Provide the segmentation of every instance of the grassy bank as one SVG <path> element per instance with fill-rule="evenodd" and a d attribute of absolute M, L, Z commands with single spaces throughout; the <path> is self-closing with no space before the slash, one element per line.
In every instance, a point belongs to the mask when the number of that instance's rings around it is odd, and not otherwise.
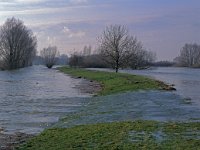
<path fill-rule="evenodd" d="M 129 150 L 137 149 L 135 150 L 142 149 L 146 150 L 153 149 L 189 149 L 198 149 L 200 146 L 200 123 L 161 123 L 153 121 L 136 121 L 134 122 L 121 122 L 105 123 L 92 125 L 88 125 L 78 126 L 72 128 L 58 129 L 60 128 L 52 129 L 48 129 L 38 136 L 34 138 L 18 149 L 21 150 L 58 150 L 81 149 L 110 149 L 131 149 Z"/>
<path fill-rule="evenodd" d="M 94 71 L 83 69 L 78 68 L 60 67 L 59 70 L 65 73 L 75 77 L 84 78 L 90 80 L 96 81 L 102 85 L 102 90 L 97 93 L 97 95 L 107 95 L 124 92 L 127 91 L 146 90 L 166 89 L 170 89 L 168 88 L 170 87 L 162 82 L 155 80 L 142 76 L 137 75 L 133 75 L 122 73 L 107 72 L 99 71 Z"/>

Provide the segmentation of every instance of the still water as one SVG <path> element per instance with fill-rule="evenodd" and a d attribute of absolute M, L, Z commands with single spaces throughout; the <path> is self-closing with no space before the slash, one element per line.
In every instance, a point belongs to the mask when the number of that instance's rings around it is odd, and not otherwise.
<path fill-rule="evenodd" d="M 79 86 L 80 80 L 74 79 L 70 77 L 65 75 L 54 69 L 48 69 L 44 67 L 40 66 L 34 66 L 32 67 L 26 68 L 13 71 L 0 71 L 0 128 L 3 128 L 5 132 L 20 132 L 35 133 L 39 132 L 44 128 L 48 127 L 52 123 L 58 121 L 59 117 L 66 113 L 74 111 L 81 106 L 83 101 L 84 101 L 85 97 L 89 97 L 89 94 L 81 93 L 78 89 L 73 87 Z"/>
<path fill-rule="evenodd" d="M 198 104 L 200 109 L 200 69 L 187 68 L 173 67 L 151 67 L 153 68 L 142 70 L 128 70 L 126 69 L 118 71 L 120 72 L 132 74 L 142 75 L 154 78 L 172 85 L 177 89 L 174 93 L 175 93 L 181 96 L 186 99 L 191 99 L 193 104 L 194 102 L 196 106 Z M 113 71 L 109 69 L 92 69 L 92 70 L 111 71 Z"/>
<path fill-rule="evenodd" d="M 50 69 L 40 66 L 35 66 L 27 68 L 21 69 L 14 71 L 0 71 L 0 130 L 3 129 L 5 133 L 23 132 L 28 133 L 40 133 L 43 129 L 53 126 L 61 118 L 67 118 L 65 119 L 61 119 L 57 124 L 57 126 L 66 127 L 70 127 L 75 125 L 102 122 L 106 122 L 132 120 L 143 119 L 147 120 L 170 121 L 200 121 L 200 77 L 200 70 L 196 69 L 180 68 L 154 68 L 146 70 L 119 70 L 122 72 L 145 75 L 164 81 L 170 84 L 175 84 L 176 91 L 172 92 L 160 91 L 146 91 L 130 92 L 121 94 L 98 97 L 93 97 L 89 94 L 81 92 L 77 87 L 82 83 L 83 79 L 74 79 L 54 69 Z M 192 100 L 190 101 L 185 101 L 185 98 Z M 100 69 L 101 70 L 111 71 L 112 70 Z M 73 115 L 78 116 L 80 117 L 73 117 Z"/>
<path fill-rule="evenodd" d="M 122 70 L 122 72 L 124 72 L 134 74 L 144 75 L 152 77 L 165 82 L 169 84 L 173 84 L 177 90 L 175 93 L 182 96 L 187 99 L 191 99 L 193 103 L 198 104 L 200 109 L 200 69 L 185 68 L 173 67 L 159 67 L 157 68 L 153 68 L 145 70 Z"/>

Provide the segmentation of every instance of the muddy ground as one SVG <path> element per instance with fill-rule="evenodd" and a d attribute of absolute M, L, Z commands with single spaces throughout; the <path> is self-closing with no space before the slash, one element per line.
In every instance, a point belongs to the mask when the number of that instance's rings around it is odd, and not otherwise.
<path fill-rule="evenodd" d="M 35 135 L 33 135 L 22 133 L 6 134 L 0 133 L 0 150 L 13 150 L 18 146 L 34 136 Z"/>

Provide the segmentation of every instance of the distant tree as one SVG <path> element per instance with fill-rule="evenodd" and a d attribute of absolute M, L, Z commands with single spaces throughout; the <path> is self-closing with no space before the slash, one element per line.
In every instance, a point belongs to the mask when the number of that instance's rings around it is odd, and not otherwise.
<path fill-rule="evenodd" d="M 180 51 L 180 56 L 179 56 L 173 60 L 177 63 L 178 66 L 191 67 L 199 67 L 200 65 L 200 45 L 199 45 L 195 43 L 193 44 L 185 44 L 181 50 Z"/>
<path fill-rule="evenodd" d="M 2 62 L 2 65 L 3 69 L 10 69 L 8 70 L 20 68 L 32 65 L 32 63 L 33 59 L 36 54 L 36 50 L 37 42 L 36 38 L 33 34 L 32 31 L 27 28 L 22 21 L 13 17 L 14 18 L 8 19 L 7 19 L 5 23 L 0 27 L 0 58 Z"/>
<path fill-rule="evenodd" d="M 161 67 L 170 67 L 175 65 L 175 63 L 170 61 L 156 61 L 158 62 L 154 62 L 153 61 L 152 66 Z"/>
<path fill-rule="evenodd" d="M 90 44 L 89 46 L 84 46 L 83 53 L 84 56 L 88 56 L 91 55 L 92 48 Z"/>
<path fill-rule="evenodd" d="M 42 58 L 43 58 L 44 64 L 45 62 L 46 67 L 51 68 L 55 65 L 56 61 L 56 57 L 59 53 L 56 46 L 49 46 L 48 48 L 44 48 L 40 53 Z"/>
<path fill-rule="evenodd" d="M 116 73 L 117 73 L 119 68 L 122 67 L 126 67 L 134 57 L 135 53 L 137 50 L 142 48 L 141 44 L 137 40 L 137 39 L 132 36 L 130 36 L 128 31 L 124 26 L 120 25 L 112 25 L 105 28 L 107 29 L 104 30 L 102 35 L 99 40 L 100 46 L 99 45 L 100 54 L 101 54 L 103 59 L 115 69 Z"/>
<path fill-rule="evenodd" d="M 78 52 L 76 51 L 73 53 L 69 59 L 69 64 L 71 67 L 75 67 L 92 68 L 108 68 L 108 65 L 102 60 L 102 56 L 100 54 L 92 52 L 92 47 L 90 46 L 84 46 L 83 50 Z"/>
<path fill-rule="evenodd" d="M 106 68 L 110 67 L 105 63 L 107 62 L 103 61 L 102 56 L 99 54 L 90 54 L 92 55 L 84 56 L 83 58 L 83 62 L 82 66 L 86 68 Z"/>
<path fill-rule="evenodd" d="M 68 63 L 68 59 L 69 59 L 67 55 L 65 54 L 60 55 L 58 58 L 58 62 L 57 60 L 56 64 L 61 65 L 67 65 Z"/>
<path fill-rule="evenodd" d="M 82 67 L 83 63 L 83 57 L 81 53 L 75 52 L 71 55 L 71 56 L 69 60 L 69 65 L 72 67 Z"/>
<path fill-rule="evenodd" d="M 132 69 L 138 69 L 143 68 L 149 66 L 154 62 L 155 62 L 156 58 L 156 53 L 149 51 L 146 50 L 142 48 L 142 46 L 139 47 L 141 48 L 137 48 L 136 50 L 136 54 L 134 54 L 131 62 L 129 63 L 131 63 L 130 66 Z"/>
<path fill-rule="evenodd" d="M 141 43 L 139 42 L 137 42 L 136 38 L 135 41 L 133 41 L 132 47 L 134 48 L 131 48 L 131 57 L 129 62 L 129 66 L 133 69 L 137 69 L 145 65 L 146 63 L 145 57 L 146 59 L 146 53 L 147 53 L 144 49 Z"/>

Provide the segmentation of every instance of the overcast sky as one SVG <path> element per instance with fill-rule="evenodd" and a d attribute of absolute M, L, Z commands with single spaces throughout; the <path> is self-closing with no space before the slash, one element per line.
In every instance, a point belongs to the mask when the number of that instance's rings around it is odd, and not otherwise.
<path fill-rule="evenodd" d="M 32 29 L 38 40 L 38 50 L 49 45 L 56 45 L 61 53 L 65 53 L 69 54 L 73 52 L 73 50 L 80 50 L 86 45 L 92 45 L 94 48 L 97 44 L 97 38 L 102 32 L 107 25 L 116 24 L 121 24 L 127 26 L 131 34 L 137 37 L 143 44 L 146 49 L 156 52 L 158 60 L 171 60 L 178 55 L 181 47 L 186 43 L 196 43 L 200 44 L 200 0 L 0 0 L 0 24 L 3 24 L 7 18 L 14 17 L 21 19 L 28 27 Z"/>

